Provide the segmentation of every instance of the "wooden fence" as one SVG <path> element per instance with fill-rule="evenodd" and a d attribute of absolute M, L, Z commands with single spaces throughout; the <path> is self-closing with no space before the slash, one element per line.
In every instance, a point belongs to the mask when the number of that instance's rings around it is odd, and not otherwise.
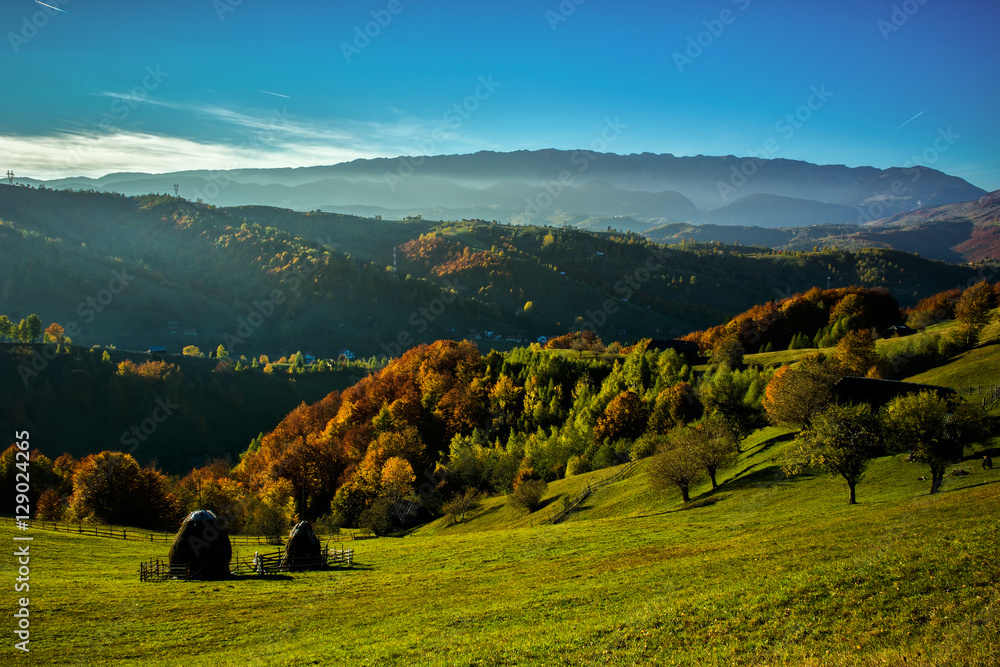
<path fill-rule="evenodd" d="M 971 384 L 961 389 L 960 394 L 970 396 L 982 396 L 981 402 L 984 409 L 989 410 L 1000 402 L 1000 384 L 989 383 L 987 384 Z"/>
<path fill-rule="evenodd" d="M 333 567 L 349 566 L 353 565 L 354 550 L 341 548 L 337 549 L 323 547 L 318 558 L 296 558 L 293 566 L 284 561 L 284 552 L 277 552 L 269 554 L 260 554 L 256 551 L 251 558 L 236 556 L 232 572 L 247 575 L 252 574 L 263 575 L 300 570 L 323 569 Z"/>
<path fill-rule="evenodd" d="M 95 537 L 151 542 L 172 542 L 177 533 L 147 531 L 128 527 L 97 524 L 75 524 L 51 521 L 32 520 L 28 522 L 31 529 L 38 529 L 79 534 Z M 235 546 L 266 545 L 283 546 L 287 538 L 283 536 L 274 536 L 230 534 L 230 542 Z M 370 531 L 358 530 L 354 531 L 343 531 L 335 536 L 341 540 L 348 539 L 363 539 L 372 536 Z M 0 522 L 12 523 L 17 519 L 9 516 L 0 516 Z"/>
<path fill-rule="evenodd" d="M 637 463 L 633 461 L 626 465 L 616 473 L 612 475 L 602 479 L 595 483 L 591 483 L 576 496 L 568 501 L 558 508 L 547 517 L 543 519 L 541 523 L 546 524 L 555 524 L 561 521 L 573 511 L 577 509 L 590 495 L 601 488 L 605 487 L 622 479 L 632 472 Z"/>
<path fill-rule="evenodd" d="M 101 537 L 119 540 L 131 540 L 139 542 L 172 542 L 177 534 L 142 530 L 125 526 L 111 526 L 100 524 L 66 523 L 61 521 L 52 521 L 32 520 L 28 522 L 31 529 L 49 530 L 65 533 L 74 533 L 91 537 Z M 284 546 L 287 536 L 275 535 L 229 535 L 229 542 L 234 546 Z M 342 540 L 358 540 L 373 537 L 371 530 L 348 530 L 324 537 Z M 0 516 L 0 523 L 13 523 L 16 519 L 10 516 Z"/>
<path fill-rule="evenodd" d="M 149 561 L 140 563 L 140 581 L 145 582 L 154 582 L 165 581 L 169 579 L 176 579 L 191 580 L 191 571 L 189 565 L 177 565 L 171 566 L 168 561 L 164 561 L 160 559 L 154 559 Z"/>
<path fill-rule="evenodd" d="M 352 566 L 354 559 L 354 549 L 335 548 L 323 547 L 319 557 L 311 559 L 297 558 L 293 568 L 283 562 L 284 551 L 261 555 L 256 552 L 249 558 L 236 556 L 230 569 L 231 573 L 243 575 L 257 575 L 264 576 L 281 572 L 322 569 L 338 567 Z M 188 581 L 198 574 L 189 564 L 181 565 L 170 565 L 168 561 L 158 558 L 140 563 L 140 582 L 160 582 L 170 580 L 183 580 Z"/>

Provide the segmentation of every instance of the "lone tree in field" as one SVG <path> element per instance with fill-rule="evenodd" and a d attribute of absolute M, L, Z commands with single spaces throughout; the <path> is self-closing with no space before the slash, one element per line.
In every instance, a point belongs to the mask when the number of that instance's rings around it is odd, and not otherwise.
<path fill-rule="evenodd" d="M 457 495 L 442 506 L 442 509 L 446 516 L 450 517 L 453 522 L 458 523 L 464 521 L 466 514 L 473 512 L 480 507 L 483 495 L 478 489 L 472 488 L 468 488 L 464 493 Z"/>
<path fill-rule="evenodd" d="M 695 430 L 687 427 L 679 427 L 663 439 L 650 463 L 649 472 L 651 488 L 658 491 L 663 491 L 675 486 L 681 491 L 683 503 L 690 502 L 690 487 L 705 475 L 705 468 L 692 439 L 692 434 L 687 432 Z"/>
<path fill-rule="evenodd" d="M 931 469 L 931 493 L 936 493 L 940 488 L 948 464 L 962 460 L 965 442 L 973 441 L 983 435 L 986 416 L 980 406 L 963 401 L 949 401 L 929 391 L 898 397 L 886 405 L 886 427 L 892 443 L 898 451 L 910 450 L 914 459 L 928 464 Z"/>
<path fill-rule="evenodd" d="M 691 432 L 691 443 L 699 460 L 710 478 L 713 490 L 718 488 L 716 477 L 719 470 L 732 464 L 738 459 L 738 449 L 737 442 L 728 426 L 722 418 L 716 417 L 711 417 L 687 430 Z"/>
<path fill-rule="evenodd" d="M 784 467 L 787 473 L 794 474 L 810 466 L 823 467 L 832 474 L 841 476 L 849 486 L 849 504 L 856 504 L 856 486 L 861 480 L 870 461 L 878 452 L 880 428 L 880 420 L 868 404 L 846 405 L 831 404 L 813 417 L 810 427 L 799 436 L 797 446 L 793 451 L 791 461 Z"/>
<path fill-rule="evenodd" d="M 970 346 L 976 342 L 980 333 L 989 322 L 992 316 L 993 295 L 992 287 L 984 280 L 965 289 L 955 306 L 955 317 L 962 324 L 966 334 L 966 344 Z"/>

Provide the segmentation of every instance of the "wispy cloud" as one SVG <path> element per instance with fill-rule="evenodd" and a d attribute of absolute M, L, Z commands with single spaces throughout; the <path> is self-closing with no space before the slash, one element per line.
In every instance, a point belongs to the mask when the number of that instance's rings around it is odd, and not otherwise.
<path fill-rule="evenodd" d="M 38 135 L 0 135 L 0 153 L 5 154 L 21 175 L 44 179 L 81 176 L 95 177 L 115 172 L 136 171 L 155 173 L 193 169 L 227 169 L 325 165 L 362 158 L 420 154 L 432 136 L 435 152 L 459 152 L 483 147 L 484 141 L 460 134 L 441 119 L 420 119 L 397 112 L 397 118 L 389 122 L 334 119 L 323 121 L 300 119 L 282 109 L 239 111 L 221 106 L 206 106 L 168 101 L 151 97 L 140 99 L 109 91 L 101 96 L 168 109 L 218 129 L 214 138 L 175 136 L 170 133 L 113 127 L 105 133 L 82 125 Z"/>
<path fill-rule="evenodd" d="M 281 146 L 256 148 L 194 141 L 182 138 L 131 132 L 121 132 L 97 136 L 64 133 L 45 136 L 0 136 L 0 150 L 16 168 L 19 175 L 42 179 L 52 179 L 73 176 L 97 177 L 116 172 L 144 172 L 155 173 L 199 169 L 216 170 L 257 167 L 305 166 L 334 163 L 376 155 L 334 147 Z"/>

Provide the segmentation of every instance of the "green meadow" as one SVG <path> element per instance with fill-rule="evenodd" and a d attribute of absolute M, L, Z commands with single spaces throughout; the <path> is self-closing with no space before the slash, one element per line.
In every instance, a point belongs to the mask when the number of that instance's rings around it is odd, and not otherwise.
<path fill-rule="evenodd" d="M 209 582 L 139 583 L 139 561 L 166 556 L 167 544 L 124 541 L 33 529 L 31 548 L 31 655 L 4 646 L 4 664 L 249 665 L 512 665 L 517 664 L 714 665 L 995 665 L 1000 659 L 1000 564 L 997 560 L 1000 470 L 983 471 L 974 457 L 997 440 L 967 451 L 966 477 L 947 476 L 942 492 L 930 496 L 925 466 L 895 456 L 875 460 L 858 489 L 859 505 L 849 506 L 843 481 L 825 475 L 785 477 L 779 467 L 791 440 L 789 431 L 770 427 L 747 440 L 740 462 L 721 476 L 716 492 L 702 484 L 684 508 L 677 493 L 659 494 L 650 491 L 644 460 L 623 479 L 597 491 L 562 523 L 538 525 L 563 497 L 615 472 L 609 469 L 551 483 L 546 507 L 531 515 L 514 512 L 501 497 L 489 499 L 460 525 L 441 519 L 405 536 L 351 541 L 357 563 L 350 569 Z M 12 545 L 13 525 L 0 523 L 0 539 Z M 237 546 L 240 556 L 251 556 L 255 547 Z M 12 586 L 14 569 L 3 568 Z"/>

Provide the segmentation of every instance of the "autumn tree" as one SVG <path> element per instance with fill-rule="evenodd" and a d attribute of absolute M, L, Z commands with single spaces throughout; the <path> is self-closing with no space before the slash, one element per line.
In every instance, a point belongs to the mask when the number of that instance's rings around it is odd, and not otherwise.
<path fill-rule="evenodd" d="M 662 390 L 657 396 L 648 423 L 648 430 L 657 434 L 666 434 L 676 426 L 685 424 L 702 416 L 703 409 L 702 404 L 692 386 L 686 382 L 681 382 Z"/>
<path fill-rule="evenodd" d="M 389 458 L 382 467 L 381 476 L 381 491 L 380 495 L 393 501 L 397 501 L 413 492 L 412 483 L 417 480 L 409 461 L 397 456 Z"/>
<path fill-rule="evenodd" d="M 277 539 L 286 533 L 296 520 L 294 490 L 288 479 L 277 479 L 268 482 L 260 489 L 245 496 L 246 514 L 244 529 L 247 532 L 271 537 Z"/>
<path fill-rule="evenodd" d="M 648 421 L 648 416 L 646 407 L 639 395 L 632 391 L 623 391 L 610 402 L 596 422 L 594 429 L 595 438 L 602 441 L 612 441 L 620 439 L 626 439 L 633 440 L 642 435 Z"/>
<path fill-rule="evenodd" d="M 44 330 L 45 336 L 47 341 L 55 342 L 58 350 L 66 340 L 65 329 L 60 324 L 53 322 Z"/>
<path fill-rule="evenodd" d="M 57 521 L 62 518 L 63 508 L 63 502 L 57 490 L 53 488 L 49 488 L 42 493 L 37 502 L 35 516 L 37 520 L 52 521 Z"/>
<path fill-rule="evenodd" d="M 90 455 L 80 461 L 74 475 L 74 490 L 69 502 L 69 509 L 75 520 L 130 525 L 152 528 L 162 528 L 170 526 L 176 521 L 179 511 L 175 497 L 169 493 L 164 476 L 152 468 L 142 469 L 130 454 L 106 451 Z"/>
<path fill-rule="evenodd" d="M 876 351 L 875 336 L 870 330 L 855 330 L 847 333 L 837 342 L 835 354 L 835 358 L 845 375 L 879 378 L 883 376 L 883 370 L 884 362 Z"/>
<path fill-rule="evenodd" d="M 808 425 L 813 416 L 829 403 L 833 385 L 844 374 L 838 364 L 820 353 L 806 357 L 796 365 L 780 367 L 767 385 L 763 406 L 772 422 L 803 427 Z"/>
<path fill-rule="evenodd" d="M 745 352 L 744 348 L 740 341 L 738 334 L 734 331 L 730 330 L 715 340 L 712 346 L 712 350 L 711 355 L 713 364 L 720 365 L 725 365 L 731 368 L 736 368 L 742 363 Z"/>
<path fill-rule="evenodd" d="M 880 441 L 881 427 L 879 416 L 867 404 L 849 405 L 831 404 L 816 414 L 807 429 L 798 436 L 797 443 L 789 462 L 785 467 L 786 472 L 794 474 L 810 466 L 822 467 L 832 474 L 839 475 L 847 482 L 849 490 L 849 504 L 856 504 L 856 485 L 860 482 L 871 459 L 877 455 Z"/>
<path fill-rule="evenodd" d="M 991 309 L 993 305 L 994 297 L 992 287 L 984 280 L 967 288 L 962 294 L 955 306 L 955 317 L 962 325 L 966 335 L 966 344 L 970 346 L 976 343 L 980 334 L 992 317 Z"/>

